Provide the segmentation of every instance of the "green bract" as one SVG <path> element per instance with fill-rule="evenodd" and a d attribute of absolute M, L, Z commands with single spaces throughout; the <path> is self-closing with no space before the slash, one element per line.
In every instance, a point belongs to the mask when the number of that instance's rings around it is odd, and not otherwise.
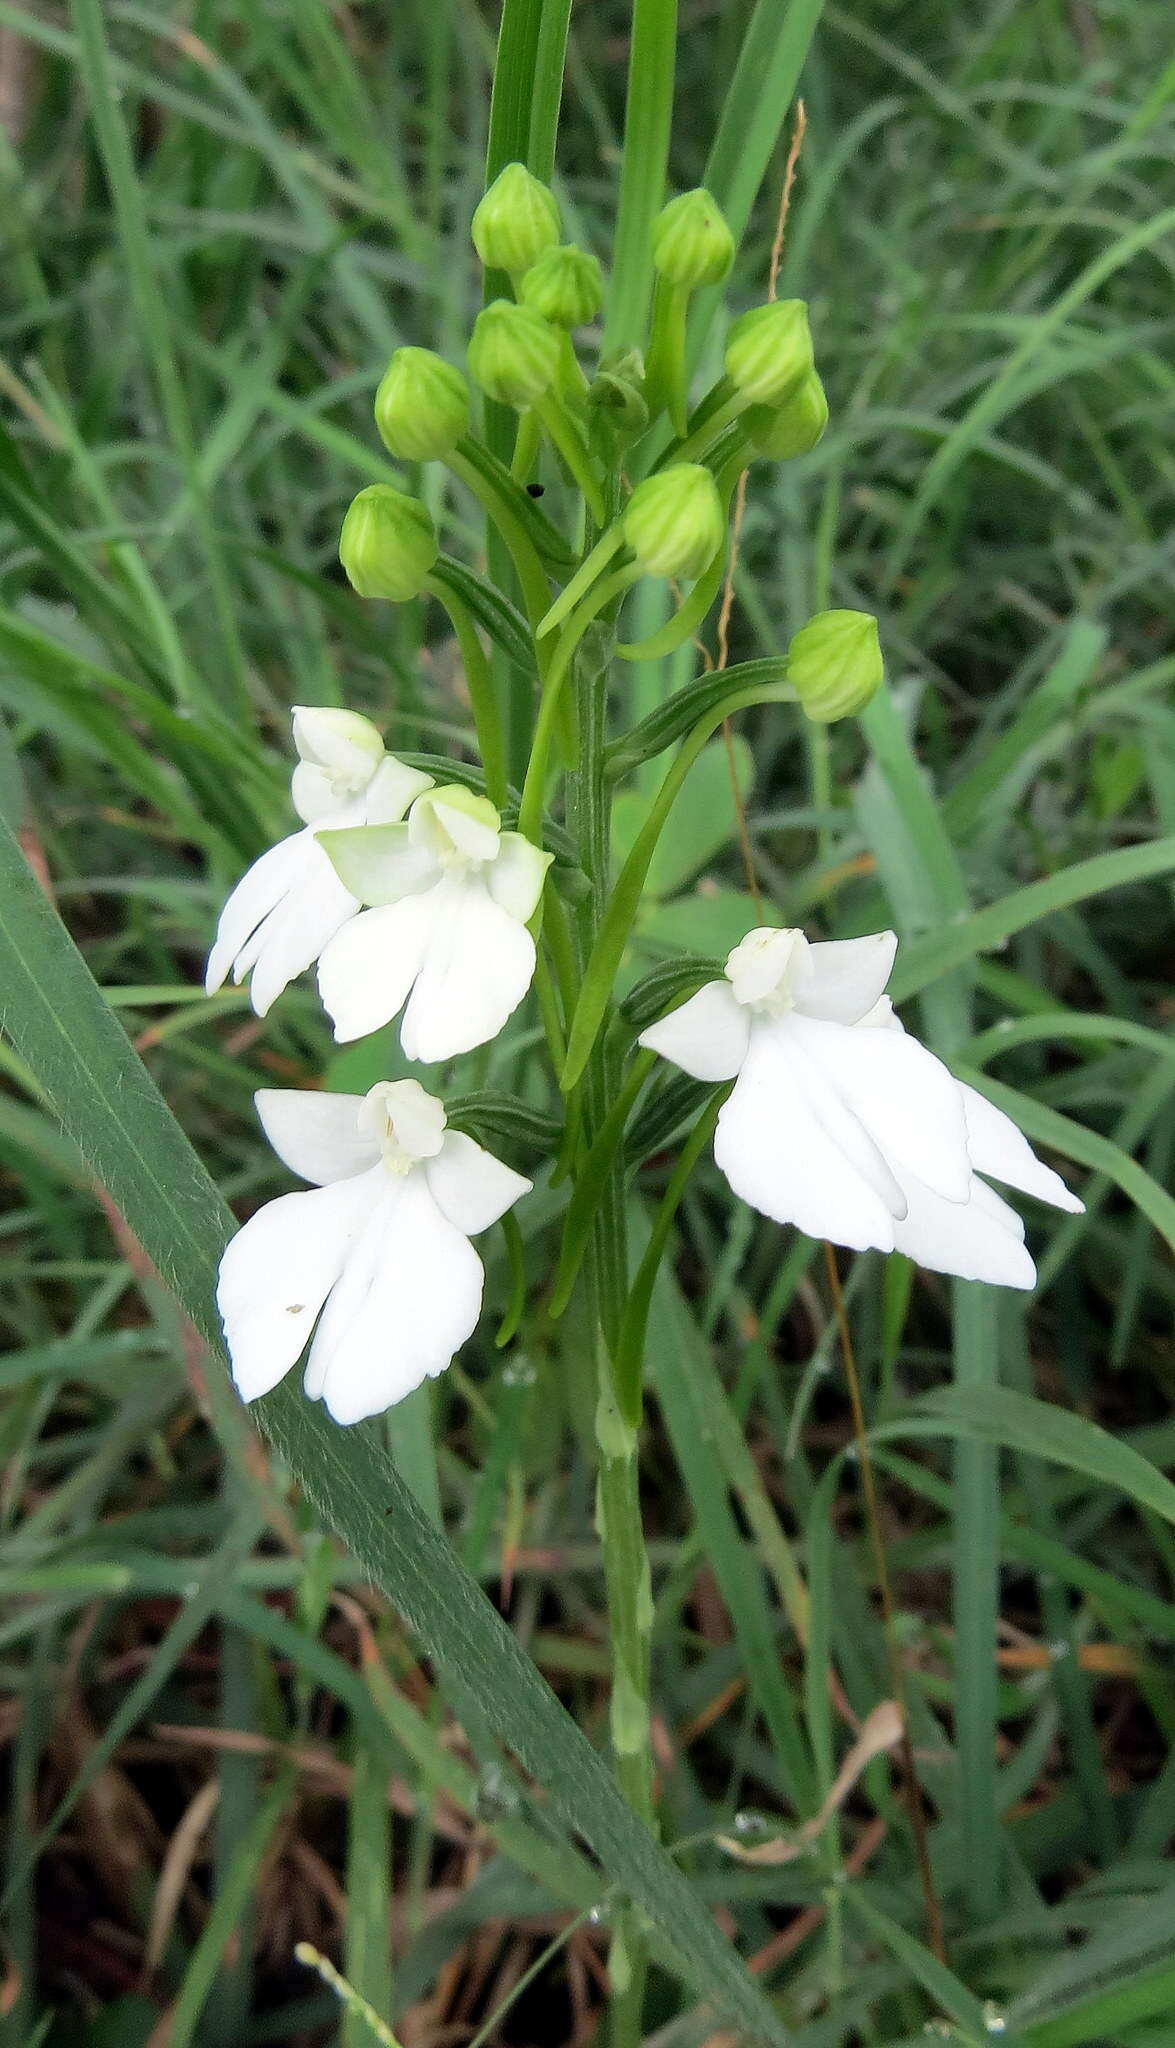
<path fill-rule="evenodd" d="M 518 161 L 507 165 L 482 198 L 473 216 L 471 230 L 475 250 L 486 268 L 501 270 L 518 277 L 531 268 L 546 249 L 558 242 L 561 222 L 558 204 L 550 190 L 538 180 Z"/>
<path fill-rule="evenodd" d="M 623 519 L 624 538 L 643 569 L 651 575 L 690 580 L 698 576 L 722 544 L 726 523 L 722 502 L 711 472 L 698 464 L 677 464 L 644 480 L 633 493 Z"/>
<path fill-rule="evenodd" d="M 470 375 L 491 400 L 522 410 L 536 403 L 549 390 L 557 375 L 560 355 L 558 334 L 541 316 L 529 307 L 498 299 L 480 313 L 475 323 L 467 352 Z"/>
<path fill-rule="evenodd" d="M 388 452 L 403 460 L 425 461 L 442 458 L 451 452 L 468 428 L 470 415 L 469 392 L 460 372 L 431 350 L 405 346 L 394 353 L 377 389 L 374 411 L 377 428 Z"/>
<path fill-rule="evenodd" d="M 604 290 L 600 264 L 594 255 L 572 244 L 548 248 L 526 273 L 519 287 L 519 300 L 553 325 L 568 330 L 581 326 L 595 318 L 602 306 Z"/>
<path fill-rule="evenodd" d="M 374 484 L 359 492 L 344 517 L 339 543 L 339 558 L 351 584 L 361 596 L 403 602 L 418 596 L 438 554 L 437 536 L 428 510 L 418 501 L 384 484 Z"/>
<path fill-rule="evenodd" d="M 654 267 L 669 283 L 693 289 L 722 282 L 730 270 L 734 254 L 734 242 L 729 227 L 712 195 L 702 187 L 670 200 L 655 220 L 652 233 Z"/>
<path fill-rule="evenodd" d="M 751 403 L 777 406 L 813 368 L 813 355 L 806 303 L 800 300 L 785 300 L 762 305 L 741 316 L 730 329 L 725 352 L 725 371 L 738 392 Z"/>
<path fill-rule="evenodd" d="M 815 722 L 826 723 L 861 712 L 879 688 L 884 674 L 876 618 L 851 609 L 834 609 L 817 614 L 793 637 L 788 650 L 788 678 L 806 715 Z"/>

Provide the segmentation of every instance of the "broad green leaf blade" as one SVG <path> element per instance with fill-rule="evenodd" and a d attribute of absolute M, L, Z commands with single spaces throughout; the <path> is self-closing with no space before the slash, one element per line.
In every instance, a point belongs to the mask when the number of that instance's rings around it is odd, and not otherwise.
<path fill-rule="evenodd" d="M 1067 1467 L 1123 1492 L 1175 1525 L 1175 1486 L 1145 1456 L 1083 1416 L 1005 1388 L 945 1387 L 927 1395 L 875 1432 L 878 1441 L 942 1434 L 1001 1445 Z"/>
<path fill-rule="evenodd" d="M 639 1904 L 678 1957 L 682 1974 L 758 2042 L 784 2043 L 786 2032 L 682 1874 L 630 1811 L 603 1762 L 519 1647 L 515 1637 L 420 1509 L 367 1425 L 342 1432 L 294 1388 L 285 1384 L 256 1406 L 257 1419 L 313 1503 L 414 1630 L 426 1654 L 478 1696 L 487 1721 L 551 1798 L 552 1809 L 595 1851 L 609 1882 Z M 30 871 L 10 830 L 0 827 L 0 971 L 4 1025 L 66 1127 L 187 1314 L 220 1354 L 212 1301 L 216 1266 L 234 1219 L 162 1099 Z"/>

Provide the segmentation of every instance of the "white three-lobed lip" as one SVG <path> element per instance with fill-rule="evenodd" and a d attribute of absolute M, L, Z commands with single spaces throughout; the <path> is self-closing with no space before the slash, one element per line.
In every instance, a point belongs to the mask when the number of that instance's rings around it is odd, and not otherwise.
<path fill-rule="evenodd" d="M 728 958 L 724 980 L 713 982 L 640 1035 L 642 1042 L 700 1080 L 736 1084 L 719 1114 L 714 1157 L 735 1193 L 772 1219 L 853 1249 L 899 1250 L 933 1270 L 1020 1288 L 1032 1287 L 1036 1276 L 1019 1215 L 979 1177 L 985 1174 L 1063 1210 L 1083 1207 L 1056 1173 L 1039 1161 L 1014 1123 L 904 1031 L 884 993 L 893 964 L 897 938 L 890 931 L 851 941 L 809 944 L 801 932 L 763 929 L 751 933 Z"/>

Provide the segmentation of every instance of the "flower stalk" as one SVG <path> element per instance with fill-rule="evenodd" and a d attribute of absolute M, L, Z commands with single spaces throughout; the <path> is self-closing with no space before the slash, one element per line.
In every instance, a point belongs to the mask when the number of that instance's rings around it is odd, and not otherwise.
<path fill-rule="evenodd" d="M 803 304 L 770 300 L 733 322 L 722 377 L 689 410 L 685 325 L 690 294 L 719 282 L 733 255 L 730 232 L 705 191 L 661 205 L 662 102 L 649 112 L 649 183 L 627 151 L 618 287 L 604 329 L 622 343 L 586 378 L 571 335 L 600 310 L 601 270 L 593 255 L 563 246 L 555 199 L 520 163 L 502 167 L 474 223 L 478 252 L 516 295 L 491 299 L 470 337 L 469 374 L 489 403 L 479 432 L 464 376 L 429 350 L 399 349 L 378 387 L 375 423 L 393 457 L 444 463 L 487 511 L 495 585 L 445 554 L 424 503 L 383 482 L 361 491 L 345 517 L 339 557 L 358 601 L 438 600 L 463 656 L 479 764 L 398 761 L 371 720 L 352 711 L 298 707 L 291 798 L 302 826 L 256 861 L 227 899 L 209 960 L 207 988 L 247 979 L 261 1018 L 295 975 L 312 969 L 338 1043 L 367 1038 L 394 1021 L 404 1061 L 433 1069 L 484 1051 L 531 1016 L 500 1066 L 521 1076 L 518 1101 L 465 1096 L 450 1124 L 442 1077 L 380 1080 L 364 1095 L 261 1090 L 256 1109 L 278 1157 L 308 1186 L 263 1205 L 239 1230 L 222 1261 L 218 1297 L 239 1392 L 250 1401 L 304 1360 L 306 1389 L 342 1426 L 384 1411 L 442 1372 L 480 1326 L 503 1347 L 541 1318 L 540 1344 L 567 1310 L 564 1368 L 593 1407 L 598 1522 L 610 1621 L 610 1722 L 617 1780 L 638 1819 L 656 1829 L 650 1678 L 653 1594 L 639 1499 L 645 1336 L 653 1290 L 689 1181 L 709 1151 L 734 1192 L 768 1218 L 854 1248 L 904 1252 L 932 1269 L 1024 1288 L 1035 1278 L 1021 1220 L 990 1179 L 1072 1212 L 1081 1205 L 1003 1114 L 904 1032 L 885 994 L 895 935 L 811 941 L 766 906 L 725 961 L 666 961 L 632 990 L 628 968 L 657 844 L 705 748 L 733 715 L 756 706 L 797 732 L 861 713 L 883 679 L 875 621 L 858 612 L 826 609 L 793 636 L 787 656 L 725 669 L 729 605 L 720 612 L 718 671 L 695 677 L 629 730 L 609 730 L 613 659 L 660 660 L 700 631 L 724 581 L 732 495 L 753 454 L 804 455 L 827 418 Z M 639 2048 L 649 1956 L 642 1918 L 622 1899 L 612 1920 L 612 2048 Z M 528 1299 L 524 1234 L 512 1216 L 540 1164 L 569 1191 L 554 1285 Z M 672 1140 L 686 1102 L 694 1105 L 635 1276 L 628 1271 L 629 1167 Z M 623 862 L 612 865 L 611 799 L 622 778 L 663 753 L 669 758 Z M 619 639 L 626 593 L 646 575 L 689 586 L 665 626 L 639 640 Z M 484 1270 L 473 1240 L 496 1224 L 506 1236 L 508 1277 L 490 1321 L 482 1323 Z M 673 28 L 671 0 L 638 0 L 633 77 Z M 636 440 L 670 426 L 679 436 L 643 477 Z M 513 474 L 494 443 L 504 406 L 517 417 Z M 689 1081 L 652 1082 L 657 1060 L 676 1066 Z M 552 484 L 552 517 L 532 499 Z"/>

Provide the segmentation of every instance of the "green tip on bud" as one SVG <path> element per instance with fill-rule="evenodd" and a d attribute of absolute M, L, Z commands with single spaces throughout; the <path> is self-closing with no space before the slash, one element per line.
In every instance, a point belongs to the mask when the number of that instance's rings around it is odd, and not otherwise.
<path fill-rule="evenodd" d="M 474 246 L 485 268 L 505 271 L 512 277 L 520 277 L 534 265 L 545 251 L 558 242 L 561 224 L 559 208 L 555 196 L 518 161 L 506 166 L 485 194 L 474 212 L 471 229 Z"/>
<path fill-rule="evenodd" d="M 432 351 L 408 346 L 394 352 L 376 392 L 374 411 L 376 425 L 384 445 L 394 457 L 408 461 L 427 461 L 446 457 L 468 429 L 470 416 L 469 392 L 460 372 Z"/>
<path fill-rule="evenodd" d="M 374 484 L 361 491 L 350 504 L 344 519 L 339 544 L 339 557 L 348 579 L 360 596 L 402 602 L 418 597 L 438 555 L 438 542 L 432 520 L 423 504 L 385 484 Z"/>
<path fill-rule="evenodd" d="M 725 357 L 726 373 L 737 390 L 751 404 L 778 406 L 813 368 L 813 353 L 806 303 L 798 299 L 767 303 L 748 312 L 735 321 L 728 336 Z"/>
<path fill-rule="evenodd" d="M 662 210 L 652 226 L 653 267 L 667 282 L 691 290 L 722 282 L 730 270 L 734 255 L 734 242 L 729 227 L 714 198 L 702 187 L 673 198 Z"/>
<path fill-rule="evenodd" d="M 475 382 L 491 399 L 520 411 L 529 408 L 544 396 L 556 379 L 560 362 L 560 335 L 532 308 L 497 299 L 477 316 L 468 347 L 468 367 Z"/>
<path fill-rule="evenodd" d="M 583 326 L 594 319 L 602 307 L 604 291 L 601 267 L 595 256 L 571 244 L 548 249 L 526 273 L 519 287 L 519 300 L 551 324 L 568 331 Z"/>
<path fill-rule="evenodd" d="M 645 573 L 666 578 L 695 579 L 715 555 L 725 539 L 726 521 L 722 503 L 711 471 L 699 465 L 677 464 L 647 478 L 634 491 L 623 517 L 624 538 Z"/>
<path fill-rule="evenodd" d="M 803 378 L 778 409 L 753 408 L 747 417 L 756 454 L 768 460 L 783 461 L 808 453 L 818 444 L 828 424 L 829 410 L 824 388 L 817 372 L 813 369 Z"/>
<path fill-rule="evenodd" d="M 788 679 L 795 689 L 803 711 L 813 722 L 828 723 L 862 712 L 879 687 L 884 674 L 876 618 L 857 610 L 839 609 L 816 614 L 794 637 L 788 649 Z"/>

